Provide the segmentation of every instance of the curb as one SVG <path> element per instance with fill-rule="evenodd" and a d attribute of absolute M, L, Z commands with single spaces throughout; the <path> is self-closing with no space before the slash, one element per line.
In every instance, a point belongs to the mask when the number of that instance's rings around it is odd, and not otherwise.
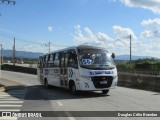
<path fill-rule="evenodd" d="M 25 86 L 5 86 L 0 88 L 0 92 L 3 92 L 15 89 L 18 89 L 23 87 Z"/>
<path fill-rule="evenodd" d="M 20 88 L 25 87 L 27 86 L 23 84 L 15 81 L 3 78 L 1 78 L 0 88 L 0 92 L 4 92 L 10 90 Z"/>
<path fill-rule="evenodd" d="M 0 92 L 4 92 L 5 91 L 5 87 L 0 87 Z"/>

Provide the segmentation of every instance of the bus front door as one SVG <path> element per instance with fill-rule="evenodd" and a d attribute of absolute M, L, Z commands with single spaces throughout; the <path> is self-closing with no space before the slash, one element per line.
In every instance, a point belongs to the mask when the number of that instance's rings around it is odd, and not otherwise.
<path fill-rule="evenodd" d="M 68 57 L 68 53 L 61 53 L 60 60 L 60 86 L 65 87 L 67 87 L 68 83 L 67 70 Z"/>

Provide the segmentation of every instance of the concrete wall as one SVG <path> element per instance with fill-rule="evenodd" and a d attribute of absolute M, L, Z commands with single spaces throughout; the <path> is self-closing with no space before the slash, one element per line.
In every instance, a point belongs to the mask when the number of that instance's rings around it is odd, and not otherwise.
<path fill-rule="evenodd" d="M 19 72 L 31 74 L 35 74 L 36 76 L 37 72 L 37 69 L 35 68 L 31 68 L 27 67 L 17 66 L 5 64 L 4 63 L 1 67 L 2 70 L 6 70 L 10 71 Z"/>
<path fill-rule="evenodd" d="M 149 90 L 156 91 L 160 91 L 160 76 L 154 75 L 141 74 L 137 74 L 135 71 L 135 73 L 125 72 L 118 71 L 118 77 L 119 81 L 118 82 L 118 86 L 120 86 L 134 88 Z M 11 71 L 27 73 L 32 74 L 37 74 L 37 69 L 35 68 L 31 68 L 19 66 L 8 65 L 6 64 L 5 66 L 5 64 L 1 66 L 2 68 L 2 70 L 7 70 Z"/>
<path fill-rule="evenodd" d="M 126 87 L 135 88 L 149 90 L 156 91 L 160 91 L 160 76 L 155 76 L 145 75 L 135 74 L 120 72 L 118 72 L 118 76 L 119 80 L 118 82 L 118 86 L 122 86 Z"/>

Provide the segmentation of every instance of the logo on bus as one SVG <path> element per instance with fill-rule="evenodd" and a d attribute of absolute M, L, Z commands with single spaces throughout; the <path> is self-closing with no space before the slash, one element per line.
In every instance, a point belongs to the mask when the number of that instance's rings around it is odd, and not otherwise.
<path fill-rule="evenodd" d="M 113 74 L 113 71 L 90 71 L 90 75 L 94 75 L 105 74 Z"/>
<path fill-rule="evenodd" d="M 69 73 L 68 77 L 71 77 L 72 79 L 73 73 L 72 69 L 69 69 Z"/>
<path fill-rule="evenodd" d="M 49 71 L 48 69 L 45 69 L 44 73 L 46 74 L 44 75 L 48 75 Z"/>

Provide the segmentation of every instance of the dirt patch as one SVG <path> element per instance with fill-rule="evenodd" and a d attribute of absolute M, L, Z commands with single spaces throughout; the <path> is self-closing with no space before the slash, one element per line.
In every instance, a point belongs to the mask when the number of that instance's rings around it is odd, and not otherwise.
<path fill-rule="evenodd" d="M 4 87 L 5 86 L 0 84 L 0 87 Z"/>
<path fill-rule="evenodd" d="M 6 91 L 5 90 L 4 85 L 1 85 L 0 83 L 0 92 Z"/>

